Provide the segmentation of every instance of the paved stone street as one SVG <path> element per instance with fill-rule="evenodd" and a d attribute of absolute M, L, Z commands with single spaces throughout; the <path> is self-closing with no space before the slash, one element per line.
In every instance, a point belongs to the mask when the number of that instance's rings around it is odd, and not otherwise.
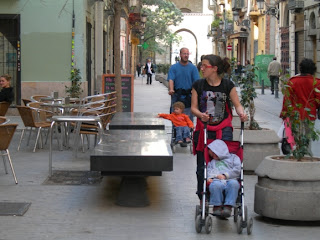
<path fill-rule="evenodd" d="M 48 174 L 48 144 L 34 153 L 32 151 L 33 138 L 31 138 L 30 145 L 26 146 L 27 136 L 23 141 L 20 152 L 16 151 L 21 131 L 17 131 L 11 144 L 10 149 L 19 184 L 15 186 L 11 172 L 7 176 L 1 166 L 0 181 L 1 202 L 32 202 L 29 210 L 22 216 L 0 216 L 1 239 L 10 240 L 61 239 L 72 240 L 86 239 L 98 240 L 102 239 L 133 240 L 176 240 L 211 239 L 253 239 L 257 240 L 284 239 L 296 240 L 301 239 L 319 239 L 320 233 L 320 222 L 292 222 L 269 219 L 259 216 L 253 212 L 254 188 L 258 178 L 254 175 L 245 175 L 245 195 L 248 208 L 248 214 L 253 217 L 254 224 L 252 236 L 247 236 L 245 228 L 241 236 L 237 234 L 235 224 L 232 218 L 228 220 L 219 220 L 213 217 L 213 228 L 211 234 L 202 233 L 197 235 L 194 225 L 195 207 L 199 202 L 195 193 L 196 183 L 196 157 L 191 155 L 188 148 L 177 148 L 174 158 L 173 172 L 164 172 L 162 177 L 147 177 L 148 193 L 151 202 L 150 206 L 142 208 L 129 208 L 117 206 L 115 202 L 121 179 L 117 177 L 104 177 L 100 183 L 81 185 L 63 185 L 45 184 Z M 170 100 L 166 87 L 153 79 L 152 85 L 146 85 L 146 78 L 137 78 L 134 82 L 134 112 L 168 112 Z M 283 98 L 275 99 L 266 88 L 265 95 L 258 94 L 256 101 L 256 118 L 262 127 L 270 128 L 276 131 L 280 128 L 281 121 L 278 117 Z M 78 159 L 73 159 L 71 150 L 58 151 L 56 141 L 54 141 L 53 168 L 59 170 L 88 171 L 90 151 L 84 153 L 78 152 Z M 21 130 L 22 124 L 18 117 L 12 117 L 12 122 L 19 122 Z M 166 130 L 170 133 L 172 124 L 167 120 Z"/>

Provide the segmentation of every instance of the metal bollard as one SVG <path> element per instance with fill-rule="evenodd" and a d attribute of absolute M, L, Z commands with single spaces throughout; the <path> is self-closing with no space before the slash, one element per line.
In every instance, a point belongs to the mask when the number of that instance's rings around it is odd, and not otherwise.
<path fill-rule="evenodd" d="M 261 80 L 261 94 L 264 95 L 264 80 L 265 79 L 261 78 L 261 73 L 260 70 L 258 74 L 259 76 L 259 80 Z"/>
<path fill-rule="evenodd" d="M 279 98 L 279 80 L 277 79 L 276 78 L 274 83 L 275 85 L 274 84 L 275 91 L 275 98 Z"/>

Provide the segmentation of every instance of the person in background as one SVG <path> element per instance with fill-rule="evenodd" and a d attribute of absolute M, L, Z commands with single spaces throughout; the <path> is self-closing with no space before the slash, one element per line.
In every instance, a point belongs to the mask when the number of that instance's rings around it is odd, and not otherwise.
<path fill-rule="evenodd" d="M 274 93 L 275 87 L 277 92 L 278 91 L 279 77 L 281 66 L 279 62 L 277 62 L 277 58 L 275 57 L 273 57 L 273 61 L 270 62 L 268 66 L 268 70 L 267 72 L 270 79 L 271 85 L 271 94 L 273 95 Z"/>
<path fill-rule="evenodd" d="M 200 78 L 199 73 L 197 69 L 193 64 L 189 62 L 189 49 L 184 47 L 180 49 L 180 61 L 170 67 L 168 75 L 167 80 L 169 84 L 168 90 L 168 94 L 171 95 L 171 105 L 170 112 L 173 111 L 172 107 L 175 102 L 180 101 L 185 104 L 185 114 L 189 116 L 191 121 L 193 121 L 193 116 L 191 113 L 191 94 L 192 84 Z"/>
<path fill-rule="evenodd" d="M 299 112 L 299 116 L 300 120 L 308 119 L 312 121 L 316 120 L 317 109 L 320 109 L 320 79 L 314 77 L 317 69 L 316 64 L 310 59 L 305 58 L 299 63 L 300 74 L 290 78 L 286 85 L 289 94 L 284 94 L 282 109 L 280 114 L 280 118 L 286 120 L 286 118 L 291 116 L 290 114 L 295 114 L 295 112 Z M 293 108 L 292 113 L 288 113 L 288 108 Z M 311 154 L 311 141 L 308 147 Z M 304 130 L 308 130 L 308 126 L 304 126 Z M 289 137 L 287 141 L 291 144 L 295 144 L 293 142 L 289 141 Z"/>
<path fill-rule="evenodd" d="M 138 77 L 140 77 L 141 73 L 141 64 L 139 64 L 141 63 L 137 64 L 136 69 Z"/>
<path fill-rule="evenodd" d="M 173 107 L 174 111 L 170 114 L 161 113 L 157 116 L 167 119 L 171 121 L 176 131 L 176 138 L 175 136 L 176 143 L 181 144 L 184 142 L 189 143 L 191 142 L 190 135 L 190 129 L 192 129 L 195 127 L 187 115 L 183 113 L 185 106 L 182 102 L 174 102 Z"/>
<path fill-rule="evenodd" d="M 7 74 L 0 76 L 0 87 L 2 88 L 0 92 L 0 102 L 4 101 L 7 102 L 13 102 L 14 98 L 14 91 L 12 87 L 10 85 L 11 76 Z"/>
<path fill-rule="evenodd" d="M 238 61 L 237 64 L 236 68 L 234 72 L 235 72 L 235 77 L 234 81 L 237 86 L 239 82 L 240 81 L 243 68 L 243 66 L 242 66 L 240 61 Z"/>
<path fill-rule="evenodd" d="M 200 61 L 197 66 L 198 71 L 201 79 L 202 78 L 203 78 L 201 70 L 201 64 L 203 63 L 201 63 L 205 55 L 202 55 Z"/>
<path fill-rule="evenodd" d="M 250 60 L 246 60 L 246 66 L 245 64 L 246 71 L 250 71 L 254 68 L 253 67 L 250 63 Z"/>
<path fill-rule="evenodd" d="M 194 82 L 192 89 L 192 98 L 191 111 L 197 118 L 197 122 L 193 137 L 193 142 L 194 152 L 197 156 L 197 181 L 198 179 L 197 193 L 200 200 L 202 196 L 204 164 L 204 132 L 205 124 L 207 127 L 207 136 L 208 140 L 221 139 L 231 141 L 233 140 L 232 115 L 231 101 L 242 122 L 247 121 L 247 117 L 241 104 L 235 87 L 233 82 L 228 79 L 224 78 L 224 74 L 229 70 L 230 66 L 229 59 L 225 58 L 223 59 L 219 56 L 211 54 L 204 57 L 201 68 L 204 79 Z"/>
<path fill-rule="evenodd" d="M 152 82 L 152 76 L 154 72 L 154 68 L 153 70 L 154 67 L 152 63 L 151 64 L 151 59 L 148 59 L 146 64 L 145 67 L 145 71 L 147 75 L 147 84 L 150 84 L 151 86 Z"/>

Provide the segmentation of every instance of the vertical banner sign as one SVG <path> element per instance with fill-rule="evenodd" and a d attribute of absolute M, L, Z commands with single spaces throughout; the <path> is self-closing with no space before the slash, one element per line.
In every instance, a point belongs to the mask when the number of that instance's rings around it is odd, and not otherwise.
<path fill-rule="evenodd" d="M 125 112 L 133 112 L 133 95 L 134 97 L 133 90 L 133 75 L 127 74 L 123 75 L 121 75 L 122 95 L 122 111 Z M 115 74 L 103 74 L 102 77 L 102 89 L 103 93 L 106 93 L 115 91 Z"/>

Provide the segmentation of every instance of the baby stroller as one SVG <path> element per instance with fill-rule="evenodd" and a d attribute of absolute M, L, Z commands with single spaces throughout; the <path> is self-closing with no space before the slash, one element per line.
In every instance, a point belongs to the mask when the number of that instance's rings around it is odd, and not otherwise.
<path fill-rule="evenodd" d="M 233 141 L 225 141 L 228 147 L 230 153 L 234 153 L 240 158 L 241 162 L 241 170 L 239 182 L 240 186 L 236 203 L 236 207 L 233 207 L 233 213 L 234 221 L 237 225 L 237 230 L 238 234 L 242 233 L 243 228 L 247 228 L 247 233 L 249 236 L 252 232 L 253 220 L 251 216 L 248 220 L 247 206 L 245 204 L 244 194 L 243 175 L 243 138 L 244 124 L 242 121 L 241 126 L 241 131 L 240 135 L 241 139 L 241 142 Z M 207 184 L 207 165 L 209 158 L 205 151 L 204 172 L 204 177 L 202 197 L 201 204 L 196 206 L 195 219 L 195 224 L 196 232 L 199 233 L 201 232 L 203 225 L 207 234 L 211 233 L 212 227 L 212 218 L 213 214 L 209 212 L 214 206 L 208 204 L 207 197 L 208 199 Z M 207 130 L 205 125 L 204 134 L 204 138 L 205 150 L 207 149 Z"/>
<path fill-rule="evenodd" d="M 175 153 L 176 149 L 176 147 L 177 145 L 181 147 L 188 147 L 189 145 L 190 152 L 192 155 L 193 151 L 193 142 L 192 144 L 193 140 L 192 141 L 193 137 L 193 132 L 191 128 L 190 133 L 190 137 L 191 141 L 190 143 L 184 142 L 180 144 L 176 142 L 176 133 L 175 128 L 172 124 L 172 130 L 171 134 L 172 134 L 171 140 L 171 144 L 170 145 L 173 153 Z"/>

